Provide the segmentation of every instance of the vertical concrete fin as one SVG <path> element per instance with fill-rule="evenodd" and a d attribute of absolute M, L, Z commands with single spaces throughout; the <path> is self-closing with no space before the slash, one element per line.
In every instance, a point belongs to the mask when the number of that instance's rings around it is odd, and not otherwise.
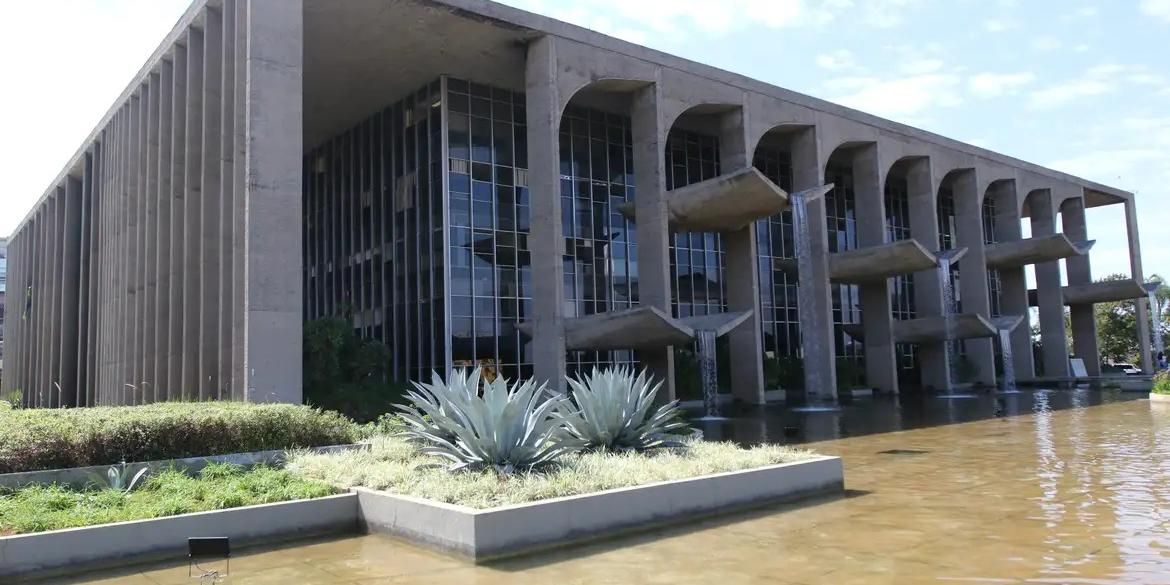
<path fill-rule="evenodd" d="M 202 130 L 200 214 L 199 263 L 200 284 L 199 299 L 199 399 L 215 399 L 220 397 L 219 363 L 220 227 L 221 177 L 221 145 L 223 62 L 223 19 L 221 10 L 204 7 Z"/>
<path fill-rule="evenodd" d="M 157 232 L 155 240 L 155 274 L 156 278 L 155 301 L 156 306 L 154 335 L 156 356 L 154 378 L 156 400 L 168 400 L 171 396 L 170 366 L 171 358 L 170 344 L 171 340 L 170 321 L 173 308 L 171 303 L 172 206 L 172 171 L 175 86 L 173 59 L 160 61 L 159 69 L 157 159 L 157 187 L 156 198 Z"/>
<path fill-rule="evenodd" d="M 202 176 L 203 130 L 203 32 L 192 27 L 187 34 L 187 82 L 183 216 L 184 225 L 183 256 L 184 287 L 182 309 L 183 313 L 182 356 L 182 395 L 186 398 L 197 399 L 203 396 L 201 375 L 199 365 L 200 343 L 200 299 L 201 273 L 200 268 Z"/>
<path fill-rule="evenodd" d="M 176 45 L 174 50 L 173 71 L 171 161 L 170 165 L 171 185 L 170 203 L 169 288 L 170 293 L 168 327 L 168 379 L 167 386 L 168 398 L 175 400 L 187 398 L 183 375 L 184 337 L 184 297 L 186 289 L 186 278 L 184 246 L 186 229 L 186 210 L 185 206 L 186 174 L 188 69 L 186 45 Z"/>

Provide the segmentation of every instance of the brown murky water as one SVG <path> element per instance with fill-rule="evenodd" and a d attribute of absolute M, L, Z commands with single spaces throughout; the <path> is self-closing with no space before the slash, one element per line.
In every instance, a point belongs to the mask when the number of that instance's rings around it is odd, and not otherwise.
<path fill-rule="evenodd" d="M 486 566 L 476 567 L 381 536 L 341 538 L 243 554 L 233 559 L 231 583 L 400 583 L 477 584 L 710 583 L 842 584 L 989 583 L 1170 583 L 1170 406 L 1140 400 L 1053 411 L 1047 407 L 1051 397 L 1028 397 L 1034 413 L 819 442 L 813 448 L 845 457 L 848 497 L 767 509 Z M 178 563 L 92 577 L 94 583 L 189 583 L 186 564 Z"/>

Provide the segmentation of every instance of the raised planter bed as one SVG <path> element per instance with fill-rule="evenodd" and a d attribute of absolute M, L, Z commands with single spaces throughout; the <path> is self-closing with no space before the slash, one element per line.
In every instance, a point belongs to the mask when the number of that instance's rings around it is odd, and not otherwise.
<path fill-rule="evenodd" d="M 234 546 L 341 532 L 352 532 L 358 529 L 358 496 L 349 493 L 320 498 L 259 505 L 39 533 L 0 537 L 0 582 L 8 583 L 23 576 L 41 578 L 56 574 L 71 573 L 161 558 L 180 558 L 185 554 L 188 537 L 207 536 L 228 536 Z"/>
<path fill-rule="evenodd" d="M 836 457 L 819 457 L 811 459 L 759 468 L 643 485 L 488 509 L 477 509 L 355 487 L 360 500 L 361 521 L 366 531 L 390 534 L 432 548 L 477 562 L 515 555 L 633 530 L 682 521 L 727 511 L 808 497 L 841 493 L 844 488 L 842 460 Z"/>
<path fill-rule="evenodd" d="M 278 464 L 284 461 L 289 451 L 283 450 L 266 451 L 205 456 L 134 463 L 127 463 L 135 470 L 143 466 L 149 467 L 152 472 L 173 467 L 192 473 L 198 472 L 210 463 L 220 462 L 249 466 L 265 464 Z M 32 484 L 57 484 L 75 487 L 82 487 L 93 480 L 95 475 L 102 479 L 111 465 L 96 466 L 0 474 L 0 488 L 16 489 Z M 361 444 L 351 444 L 311 448 L 311 452 L 326 453 L 367 447 Z"/>

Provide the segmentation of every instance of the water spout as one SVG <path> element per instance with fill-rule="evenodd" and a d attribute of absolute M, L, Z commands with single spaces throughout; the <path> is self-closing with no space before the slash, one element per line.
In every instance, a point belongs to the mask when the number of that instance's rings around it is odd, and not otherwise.
<path fill-rule="evenodd" d="M 718 399 L 718 386 L 716 344 L 716 331 L 708 329 L 701 329 L 696 331 L 696 337 L 698 341 L 698 354 L 705 415 L 698 420 L 722 420 Z"/>
<path fill-rule="evenodd" d="M 1010 394 L 1020 393 L 1016 386 L 1016 381 L 1010 329 L 999 329 L 998 334 L 1001 347 L 1001 358 L 1003 374 L 1001 387 L 1000 389 L 1001 393 Z"/>
<path fill-rule="evenodd" d="M 937 255 L 938 263 L 936 271 L 942 296 L 941 316 L 943 321 L 943 338 L 945 377 L 945 391 L 939 396 L 945 398 L 974 398 L 974 395 L 953 393 L 957 350 L 954 331 L 954 315 L 956 311 L 955 293 L 951 276 L 952 268 L 952 261 L 965 253 L 966 249 L 950 249 L 941 251 Z"/>
<path fill-rule="evenodd" d="M 1158 310 L 1158 301 L 1156 295 L 1158 283 L 1154 283 L 1154 286 L 1147 285 L 1148 304 L 1151 312 L 1151 324 L 1154 346 L 1154 353 L 1155 357 L 1165 352 L 1164 341 L 1161 328 L 1161 317 Z M 1155 364 L 1155 371 L 1159 365 Z"/>
<path fill-rule="evenodd" d="M 821 196 L 833 186 L 826 185 L 818 188 L 790 194 L 789 199 L 792 215 L 795 251 L 798 278 L 811 278 L 814 273 L 808 210 L 809 201 Z M 805 394 L 809 407 L 835 411 L 837 402 L 836 388 L 827 387 L 818 367 L 805 366 Z M 807 316 L 814 315 L 816 311 L 814 299 L 798 290 L 797 295 L 798 310 L 803 320 Z M 818 336 L 803 335 L 801 340 L 803 356 L 816 355 L 826 350 L 820 346 Z"/>

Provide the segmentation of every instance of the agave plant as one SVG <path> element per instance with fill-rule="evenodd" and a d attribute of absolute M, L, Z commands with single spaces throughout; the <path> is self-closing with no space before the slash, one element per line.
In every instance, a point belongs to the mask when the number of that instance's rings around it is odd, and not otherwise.
<path fill-rule="evenodd" d="M 681 442 L 670 439 L 670 432 L 687 428 L 686 422 L 681 421 L 678 400 L 651 410 L 661 383 L 653 383 L 644 369 L 636 375 L 630 367 L 595 369 L 586 376 L 567 379 L 572 391 L 572 408 L 557 415 L 563 420 L 566 432 L 586 449 L 603 450 L 645 450 L 664 447 L 679 446 Z"/>
<path fill-rule="evenodd" d="M 126 492 L 132 491 L 149 471 L 148 467 L 144 466 L 131 475 L 129 466 L 124 460 L 120 465 L 108 467 L 105 478 L 94 474 L 93 476 L 98 484 L 100 484 L 109 489 Z"/>
<path fill-rule="evenodd" d="M 469 374 L 453 370 L 445 383 L 435 375 L 431 384 L 415 383 L 415 390 L 406 393 L 407 405 L 396 405 L 407 427 L 404 436 L 422 444 L 422 452 L 450 460 L 452 470 L 493 468 L 503 476 L 529 470 L 552 461 L 564 453 L 574 450 L 576 446 L 561 434 L 560 420 L 553 415 L 566 399 L 559 396 L 546 396 L 545 387 L 530 380 L 509 385 L 504 377 L 482 382 L 482 396 L 478 391 L 482 374 L 478 368 Z"/>

